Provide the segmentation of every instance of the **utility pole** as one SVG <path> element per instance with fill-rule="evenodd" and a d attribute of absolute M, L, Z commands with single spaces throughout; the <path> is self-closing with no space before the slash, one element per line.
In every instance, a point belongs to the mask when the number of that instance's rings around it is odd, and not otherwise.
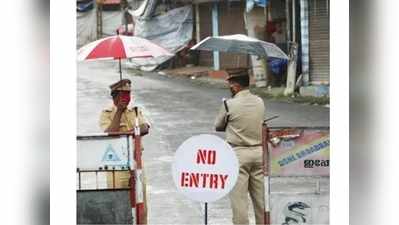
<path fill-rule="evenodd" d="M 291 33 L 291 29 L 290 22 L 291 24 L 290 13 L 290 0 L 285 0 L 285 6 L 286 22 L 286 32 L 287 52 L 289 52 L 290 44 L 291 40 L 292 42 Z"/>
<path fill-rule="evenodd" d="M 218 2 L 214 2 L 212 6 L 212 36 L 216 37 L 219 36 L 219 20 L 218 9 Z M 220 70 L 220 58 L 219 51 L 213 51 L 213 58 L 214 70 Z"/>
<path fill-rule="evenodd" d="M 128 31 L 128 5 L 129 7 L 127 0 L 122 0 L 120 4 L 121 6 L 121 10 L 123 14 L 123 21 L 125 26 L 125 30 L 124 35 L 127 35 Z"/>
<path fill-rule="evenodd" d="M 302 80 L 303 86 L 308 86 L 309 82 L 309 24 L 308 5 L 308 1 L 306 0 L 300 0 L 300 4 L 301 32 L 301 43 L 302 71 Z"/>
<path fill-rule="evenodd" d="M 195 6 L 195 17 L 196 27 L 195 25 L 196 31 L 196 43 L 199 43 L 200 41 L 200 16 L 199 3 L 196 3 Z"/>
<path fill-rule="evenodd" d="M 286 87 L 284 91 L 284 96 L 288 96 L 293 94 L 295 90 L 296 78 L 297 59 L 298 49 L 298 45 L 296 42 L 296 15 L 295 11 L 296 7 L 296 0 L 292 0 L 292 41 L 290 45 L 289 52 L 289 58 L 287 68 L 287 76 Z"/>
<path fill-rule="evenodd" d="M 103 4 L 103 0 L 96 0 L 96 17 L 97 35 L 97 39 L 103 38 L 102 37 L 103 31 L 102 16 Z"/>

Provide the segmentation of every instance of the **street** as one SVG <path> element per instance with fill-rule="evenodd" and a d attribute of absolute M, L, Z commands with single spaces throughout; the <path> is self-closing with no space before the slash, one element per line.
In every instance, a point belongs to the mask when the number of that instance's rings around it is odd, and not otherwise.
<path fill-rule="evenodd" d="M 190 79 L 164 76 L 156 73 L 146 73 L 140 76 L 124 70 L 123 77 L 131 79 L 132 83 L 133 104 L 140 106 L 151 123 L 150 134 L 144 137 L 144 164 L 147 181 L 149 224 L 203 224 L 203 205 L 188 199 L 177 192 L 172 179 L 171 169 L 174 153 L 180 144 L 189 137 L 199 134 L 213 134 L 223 137 L 223 133 L 215 132 L 213 126 L 214 119 L 222 103 L 221 99 L 230 97 L 229 89 L 216 88 L 211 86 L 194 84 Z M 101 132 L 98 123 L 100 111 L 106 106 L 112 104 L 109 85 L 119 80 L 117 61 L 97 61 L 95 62 L 78 62 L 77 67 L 77 102 L 78 134 L 96 133 Z M 266 101 L 266 118 L 276 115 L 281 116 L 271 122 L 270 126 L 329 126 L 329 108 L 321 106 L 314 106 L 271 101 Z M 228 198 L 226 197 L 208 205 L 208 222 L 212 224 L 231 224 L 231 213 Z M 253 215 L 251 210 L 249 215 Z"/>

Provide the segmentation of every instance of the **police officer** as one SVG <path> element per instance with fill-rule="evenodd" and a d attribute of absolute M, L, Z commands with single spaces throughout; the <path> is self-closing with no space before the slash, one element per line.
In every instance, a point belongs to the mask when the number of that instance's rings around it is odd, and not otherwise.
<path fill-rule="evenodd" d="M 248 191 L 250 195 L 255 213 L 256 224 L 264 224 L 264 177 L 262 169 L 262 123 L 264 119 L 265 109 L 264 103 L 262 99 L 250 93 L 249 89 L 249 77 L 247 69 L 229 75 L 227 79 L 232 94 L 232 98 L 224 102 L 220 109 L 215 121 L 215 125 L 216 131 L 226 131 L 226 140 L 233 148 L 238 158 L 240 167 L 238 179 L 236 184 L 229 196 L 233 214 L 233 224 L 248 224 Z"/>
<path fill-rule="evenodd" d="M 141 134 L 142 136 L 147 134 L 150 126 L 148 121 L 137 107 L 127 108 L 131 100 L 131 81 L 128 79 L 123 79 L 115 83 L 110 86 L 111 91 L 111 95 L 113 99 L 113 105 L 103 110 L 101 114 L 100 121 L 100 127 L 106 132 L 123 132 L 132 131 L 134 127 L 135 123 L 135 118 L 138 117 Z"/>
<path fill-rule="evenodd" d="M 124 132 L 133 131 L 136 118 L 138 118 L 141 136 L 148 134 L 150 126 L 150 124 L 138 107 L 128 107 L 131 100 L 131 81 L 128 79 L 123 79 L 111 85 L 110 84 L 111 94 L 113 101 L 113 105 L 104 109 L 101 114 L 99 123 L 101 128 L 107 133 L 118 132 Z M 113 174 L 107 174 L 107 186 L 113 186 L 113 179 L 112 175 L 115 176 L 115 184 L 116 188 L 128 188 L 130 175 L 128 171 L 121 172 L 116 172 Z M 146 190 L 146 186 L 144 173 L 143 169 L 143 181 L 144 203 L 143 224 L 147 224 L 147 213 Z"/>

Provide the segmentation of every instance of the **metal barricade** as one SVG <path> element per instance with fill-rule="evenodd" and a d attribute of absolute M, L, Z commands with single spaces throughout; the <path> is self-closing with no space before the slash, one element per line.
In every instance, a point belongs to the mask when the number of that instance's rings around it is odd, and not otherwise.
<path fill-rule="evenodd" d="M 79 135 L 77 138 L 77 198 L 77 224 L 140 224 L 140 218 L 143 208 L 143 196 L 140 177 L 141 169 L 141 138 L 135 138 L 134 133 L 115 133 L 113 134 L 101 134 Z"/>
<path fill-rule="evenodd" d="M 265 180 L 265 224 L 279 224 L 283 225 L 295 223 L 304 224 L 329 224 L 329 142 L 329 127 L 268 127 L 266 121 L 263 125 L 264 170 Z"/>

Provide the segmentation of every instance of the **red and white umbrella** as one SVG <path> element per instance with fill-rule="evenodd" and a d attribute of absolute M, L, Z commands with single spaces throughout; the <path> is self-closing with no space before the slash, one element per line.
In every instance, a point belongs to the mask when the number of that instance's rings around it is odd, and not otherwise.
<path fill-rule="evenodd" d="M 107 37 L 90 43 L 82 47 L 78 51 L 78 55 L 77 57 L 78 61 L 92 60 L 101 59 L 118 59 L 119 61 L 120 76 L 122 80 L 121 63 L 121 59 L 134 58 L 154 58 L 162 56 L 172 56 L 174 55 L 164 48 L 146 39 L 133 36 L 116 35 L 116 36 Z"/>

